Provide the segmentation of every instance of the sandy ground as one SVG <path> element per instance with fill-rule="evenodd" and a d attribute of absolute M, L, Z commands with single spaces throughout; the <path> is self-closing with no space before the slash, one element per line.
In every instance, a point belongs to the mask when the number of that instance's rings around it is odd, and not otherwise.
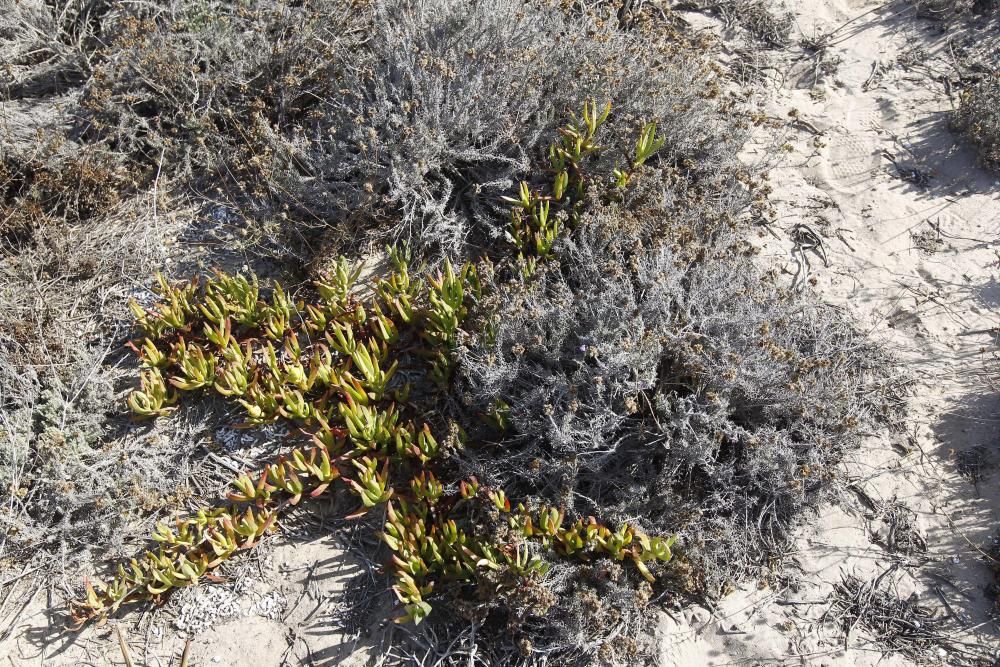
<path fill-rule="evenodd" d="M 989 613 L 998 609 L 986 592 L 991 578 L 983 553 L 1000 523 L 1000 476 L 996 471 L 1000 397 L 996 390 L 995 331 L 1000 321 L 1000 178 L 976 168 L 974 153 L 948 132 L 945 114 L 956 101 L 940 77 L 950 75 L 954 44 L 931 23 L 918 20 L 899 6 L 859 0 L 793 0 L 799 35 L 813 38 L 835 31 L 819 55 L 794 47 L 774 55 L 761 110 L 784 124 L 785 157 L 771 173 L 777 218 L 760 231 L 761 258 L 804 280 L 898 352 L 913 376 L 911 412 L 905 433 L 872 441 L 845 463 L 838 483 L 846 500 L 811 518 L 786 562 L 774 566 L 785 575 L 747 584 L 711 609 L 697 607 L 663 612 L 656 638 L 660 665 L 810 664 L 825 665 L 914 665 L 903 653 L 886 653 L 861 624 L 847 633 L 831 611 L 830 594 L 846 574 L 870 581 L 879 576 L 904 599 L 915 600 L 946 620 L 958 652 L 933 651 L 930 662 L 959 663 L 964 648 L 987 651 L 1000 660 L 1000 629 Z M 277 539 L 275 547 L 253 564 L 261 583 L 241 587 L 238 596 L 216 586 L 183 593 L 163 610 L 136 612 L 104 627 L 67 635 L 45 611 L 53 605 L 29 573 L 0 593 L 0 659 L 16 665 L 124 665 L 117 626 L 136 664 L 177 665 L 189 636 L 189 665 L 367 665 L 395 629 L 390 625 L 356 638 L 344 624 L 338 591 L 374 579 L 332 540 L 304 534 Z M 773 131 L 747 150 L 748 161 L 762 156 Z M 691 23 L 717 31 L 721 26 L 692 13 Z"/>

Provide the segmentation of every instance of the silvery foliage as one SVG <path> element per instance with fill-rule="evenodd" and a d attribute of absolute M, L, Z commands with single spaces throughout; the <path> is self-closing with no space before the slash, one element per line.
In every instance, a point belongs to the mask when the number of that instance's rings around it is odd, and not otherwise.
<path fill-rule="evenodd" d="M 1000 9 L 1000 4 L 995 0 L 910 0 L 910 4 L 916 7 L 918 16 L 939 20 L 952 18 L 956 16 L 977 13 L 986 13 Z"/>
<path fill-rule="evenodd" d="M 478 338 L 464 353 L 461 366 L 463 400 L 478 415 L 504 409 L 511 425 L 504 431 L 483 429 L 467 463 L 469 471 L 508 490 L 509 495 L 566 508 L 568 520 L 592 515 L 607 523 L 634 522 L 649 533 L 678 535 L 680 560 L 690 568 L 691 586 L 713 595 L 781 553 L 804 511 L 822 497 L 835 465 L 847 451 L 860 446 L 865 432 L 897 421 L 902 403 L 890 358 L 833 307 L 783 286 L 777 274 L 757 269 L 738 233 L 726 225 L 692 222 L 687 246 L 667 242 L 676 219 L 667 210 L 597 204 L 559 248 L 556 260 L 528 280 L 499 285 L 500 296 L 487 305 L 495 335 Z M 580 627 L 572 618 L 580 597 L 561 595 L 543 625 L 550 641 L 566 646 Z M 555 561 L 553 583 L 578 580 L 576 563 Z M 687 204 L 704 221 L 719 217 L 713 206 Z"/>
<path fill-rule="evenodd" d="M 125 302 L 161 257 L 149 226 L 128 218 L 128 210 L 118 215 L 73 225 L 50 220 L 33 231 L 32 243 L 17 253 L 0 254 L 0 484 L 5 491 L 0 518 L 0 557 L 12 562 L 61 555 L 65 565 L 76 564 L 93 548 L 110 557 L 126 552 L 128 542 L 149 533 L 149 511 L 186 481 L 190 451 L 184 444 L 195 442 L 183 432 L 200 428 L 200 423 L 165 424 L 166 436 L 130 429 L 123 395 L 133 386 L 135 369 L 123 361 L 122 345 L 131 325 Z M 66 566 L 66 574 L 75 576 L 75 570 Z"/>
<path fill-rule="evenodd" d="M 326 103 L 324 116 L 309 133 L 310 142 L 302 151 L 309 171 L 315 175 L 312 201 L 333 197 L 341 208 L 390 219 L 389 237 L 407 240 L 421 254 L 467 254 L 469 244 L 490 244 L 503 235 L 508 211 L 499 196 L 509 194 L 556 137 L 555 129 L 588 98 L 614 102 L 616 112 L 605 129 L 609 140 L 632 135 L 643 120 L 658 118 L 672 138 L 668 158 L 700 155 L 717 141 L 707 120 L 712 103 L 699 95 L 709 77 L 694 57 L 662 56 L 670 65 L 654 64 L 658 51 L 643 38 L 588 19 L 571 17 L 549 4 L 508 0 L 485 3 L 457 0 L 383 0 L 374 4 L 370 40 L 344 64 L 340 92 Z"/>
<path fill-rule="evenodd" d="M 985 166 L 1000 171 L 1000 75 L 986 76 L 963 93 L 961 104 L 952 119 L 952 126 L 962 133 L 978 146 L 980 162 Z"/>
<path fill-rule="evenodd" d="M 794 24 L 794 17 L 785 4 L 767 0 L 731 0 L 725 3 L 711 2 L 704 0 L 696 0 L 685 4 L 692 9 L 719 15 L 728 26 L 736 25 L 742 28 L 750 37 L 767 46 L 774 48 L 787 47 Z"/>

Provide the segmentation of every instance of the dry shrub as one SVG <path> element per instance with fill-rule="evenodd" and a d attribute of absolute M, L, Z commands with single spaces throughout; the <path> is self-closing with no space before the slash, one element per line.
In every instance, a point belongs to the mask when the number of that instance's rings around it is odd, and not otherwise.
<path fill-rule="evenodd" d="M 984 558 L 993 576 L 993 579 L 986 592 L 994 598 L 996 607 L 1000 608 L 1000 531 L 996 531 L 992 537 L 985 553 Z"/>
<path fill-rule="evenodd" d="M 287 156 L 276 154 L 272 134 L 298 132 L 321 100 L 331 95 L 338 84 L 335 68 L 347 58 L 342 44 L 362 13 L 351 8 L 349 1 L 330 0 L 306 3 L 257 0 L 248 3 L 176 1 L 154 5 L 124 6 L 104 19 L 105 30 L 114 36 L 95 55 L 95 64 L 80 105 L 83 136 L 90 141 L 101 139 L 139 164 L 177 178 L 228 190 L 233 199 L 266 200 L 285 178 L 278 172 L 297 169 Z"/>
<path fill-rule="evenodd" d="M 69 0 L 65 2 L 20 2 L 3 11 L 0 28 L 9 39 L 0 40 L 0 59 L 6 58 L 0 92 L 6 99 L 0 149 L 0 483 L 5 499 L 1 512 L 0 568 L 35 557 L 43 566 L 52 555 L 62 554 L 70 562 L 78 561 L 94 543 L 116 552 L 135 532 L 126 525 L 141 512 L 135 490 L 168 489 L 177 478 L 161 471 L 172 469 L 157 457 L 167 449 L 149 447 L 147 459 L 138 455 L 148 443 L 126 433 L 121 404 L 122 372 L 115 366 L 128 325 L 124 302 L 163 258 L 162 235 L 143 212 L 150 200 L 132 201 L 151 173 L 100 144 L 90 145 L 75 142 L 68 119 L 79 96 L 66 90 L 86 80 L 110 3 Z"/>
<path fill-rule="evenodd" d="M 1000 169 L 1000 75 L 994 74 L 983 78 L 962 93 L 961 104 L 952 119 L 952 127 L 978 146 L 980 160 L 984 166 L 994 169 Z"/>
<path fill-rule="evenodd" d="M 353 237 L 407 240 L 420 256 L 469 255 L 501 238 L 507 217 L 499 197 L 525 176 L 567 113 L 588 97 L 616 102 L 615 136 L 624 136 L 652 117 L 675 138 L 667 150 L 674 161 L 695 160 L 705 171 L 724 167 L 706 148 L 712 133 L 728 131 L 716 121 L 717 76 L 691 42 L 662 21 L 654 25 L 641 13 L 632 29 L 623 32 L 608 16 L 570 12 L 550 0 L 472 4 L 455 0 L 352 2 L 347 0 L 220 2 L 171 1 L 167 3 L 105 4 L 81 23 L 102 39 L 71 40 L 80 29 L 60 29 L 79 57 L 70 58 L 83 81 L 81 98 L 72 111 L 79 121 L 71 135 L 86 147 L 117 153 L 140 180 L 161 176 L 238 207 L 249 219 L 266 224 L 278 220 L 283 233 L 312 245 L 314 228 L 335 227 L 326 240 L 347 250 Z M 38 35 L 58 23 L 59 12 L 52 8 L 32 14 Z M 17 75 L 21 83 L 35 75 L 38 64 Z"/>
<path fill-rule="evenodd" d="M 676 593 L 726 594 L 732 584 L 780 561 L 795 528 L 825 495 L 842 455 L 861 446 L 863 434 L 898 422 L 903 407 L 891 358 L 855 328 L 838 310 L 784 286 L 776 273 L 757 270 L 732 216 L 748 204 L 749 193 L 729 184 L 730 198 L 705 199 L 695 181 L 686 196 L 666 173 L 646 173 L 646 192 L 621 204 L 594 200 L 577 229 L 557 248 L 557 259 L 529 280 L 494 278 L 495 298 L 483 307 L 484 334 L 471 343 L 463 360 L 459 396 L 473 415 L 500 413 L 510 425 L 505 431 L 483 428 L 473 438 L 485 444 L 466 460 L 469 471 L 516 496 L 565 508 L 568 516 L 633 522 L 654 534 L 679 534 L 678 563 L 656 584 Z M 568 660 L 633 664 L 634 639 L 652 622 L 634 579 L 608 569 L 553 561 L 550 577 L 525 600 L 503 598 L 495 603 L 517 611 L 516 634 L 544 652 L 553 650 Z"/>
<path fill-rule="evenodd" d="M 102 30 L 104 16 L 112 9 L 112 3 L 86 0 L 21 0 L 5 3 L 0 18 L 0 61 L 4 66 L 0 71 L 0 89 L 8 98 L 15 99 L 50 96 L 78 86 L 87 79 L 91 70 L 91 58 L 105 36 Z"/>
<path fill-rule="evenodd" d="M 771 48 L 779 48 L 789 44 L 791 32 L 794 24 L 794 16 L 784 4 L 780 5 L 770 0 L 730 0 L 726 2 L 714 2 L 710 0 L 686 0 L 676 4 L 676 8 L 693 10 L 706 12 L 720 16 L 728 24 L 737 26 L 753 39 Z"/>
<path fill-rule="evenodd" d="M 6 499 L 0 509 L 0 567 L 35 557 L 44 564 L 46 556 L 61 554 L 69 562 L 78 561 L 92 547 L 116 553 L 142 529 L 149 506 L 148 497 L 164 497 L 176 490 L 185 473 L 183 462 L 191 453 L 171 442 L 129 430 L 122 399 L 130 369 L 120 367 L 121 346 L 130 327 L 125 303 L 148 274 L 149 267 L 162 262 L 162 245 L 154 224 L 141 213 L 141 207 L 116 206 L 106 215 L 83 223 L 45 216 L 35 219 L 30 236 L 15 248 L 5 247 L 0 254 L 0 481 Z"/>
<path fill-rule="evenodd" d="M 937 20 L 947 20 L 962 16 L 966 16 L 974 14 L 987 14 L 1000 10 L 1000 4 L 995 0 L 908 0 L 908 2 L 916 8 L 918 16 Z"/>
<path fill-rule="evenodd" d="M 553 3 L 504 2 L 475 5 L 449 0 L 360 4 L 339 0 L 300 3 L 266 0 L 197 3 L 174 0 L 170 3 L 113 5 L 93 17 L 94 31 L 105 37 L 76 70 L 84 77 L 76 133 L 86 145 L 100 144 L 124 156 L 144 176 L 154 173 L 190 184 L 236 204 L 260 221 L 278 216 L 292 235 L 343 221 L 336 233 L 392 229 L 388 236 L 407 239 L 423 254 L 464 253 L 467 236 L 477 243 L 494 242 L 502 226 L 499 197 L 528 171 L 530 160 L 547 143 L 564 114 L 588 96 L 616 100 L 624 133 L 645 118 L 677 119 L 678 155 L 692 154 L 707 105 L 701 98 L 713 75 L 674 44 L 652 49 L 646 35 L 621 33 L 610 22 L 566 14 Z M 35 18 L 39 34 L 56 20 L 52 9 Z"/>
<path fill-rule="evenodd" d="M 339 86 L 337 68 L 350 64 L 353 43 L 365 38 L 358 26 L 367 14 L 362 5 L 348 0 L 212 2 L 119 3 L 69 0 L 54 3 L 22 2 L 0 24 L 0 28 L 19 36 L 0 47 L 11 65 L 0 76 L 0 94 L 13 101 L 12 109 L 32 108 L 35 116 L 52 107 L 44 97 L 60 93 L 51 103 L 63 105 L 74 122 L 71 127 L 44 127 L 42 141 L 56 145 L 72 144 L 68 153 L 88 162 L 111 160 L 115 165 L 125 165 L 131 178 L 145 185 L 157 178 L 190 188 L 202 196 L 239 209 L 260 236 L 273 236 L 273 223 L 279 216 L 313 226 L 327 223 L 297 197 L 298 184 L 309 179 L 289 152 L 290 138 L 302 135 L 316 106 Z M 305 225 L 284 225 L 290 239 L 301 243 Z M 32 158 L 45 171 L 55 168 L 43 160 Z M 9 134 L 25 134 L 17 126 Z"/>
<path fill-rule="evenodd" d="M 716 117 L 711 95 L 717 92 L 714 72 L 682 41 L 658 38 L 643 31 L 621 32 L 614 22 L 587 16 L 566 15 L 555 3 L 503 1 L 483 4 L 446 0 L 422 0 L 414 3 L 390 2 L 374 3 L 371 38 L 343 74 L 342 84 L 309 131 L 298 155 L 314 179 L 308 183 L 311 203 L 328 202 L 335 208 L 365 212 L 363 225 L 372 226 L 371 219 L 388 221 L 387 237 L 408 241 L 419 255 L 465 254 L 494 245 L 503 234 L 508 214 L 499 196 L 507 194 L 546 148 L 569 110 L 578 110 L 586 97 L 614 101 L 618 114 L 610 121 L 612 138 L 631 134 L 645 119 L 658 118 L 671 139 L 669 159 L 696 158 L 706 169 L 723 167 L 709 147 Z"/>
<path fill-rule="evenodd" d="M 34 227 L 57 221 L 61 224 L 74 225 L 105 216 L 120 204 L 121 200 L 140 186 L 139 180 L 114 155 L 98 151 L 61 156 L 56 148 L 48 148 L 35 155 L 26 158 L 15 154 L 0 155 L 6 159 L 0 162 L 0 236 L 15 246 L 25 243 L 32 236 Z"/>

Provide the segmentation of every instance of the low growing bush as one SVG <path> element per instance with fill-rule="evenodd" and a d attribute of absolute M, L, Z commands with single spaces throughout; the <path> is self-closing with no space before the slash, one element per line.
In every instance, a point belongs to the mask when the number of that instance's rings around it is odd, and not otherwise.
<path fill-rule="evenodd" d="M 665 149 L 668 158 L 708 174 L 731 167 L 734 127 L 719 116 L 717 75 L 693 41 L 668 23 L 647 21 L 645 9 L 627 32 L 597 10 L 582 11 L 553 1 L 470 3 L 453 0 L 350 2 L 346 0 L 222 2 L 113 3 L 94 9 L 72 0 L 64 13 L 45 7 L 24 14 L 25 32 L 42 34 L 65 17 L 67 25 L 59 29 L 59 63 L 68 73 L 62 87 L 80 92 L 67 99 L 77 123 L 65 136 L 125 160 L 131 179 L 144 186 L 157 180 L 187 187 L 240 209 L 247 217 L 316 250 L 315 229 L 334 229 L 318 247 L 354 250 L 363 239 L 406 240 L 419 257 L 474 256 L 503 236 L 506 212 L 500 197 L 530 172 L 531 160 L 549 143 L 564 115 L 590 96 L 617 101 L 607 132 L 622 139 L 643 121 L 656 118 L 673 139 Z M 18 81 L 46 74 L 29 62 Z M 31 41 L 21 51 L 38 51 L 42 46 Z"/>
<path fill-rule="evenodd" d="M 337 66 L 347 56 L 342 52 L 365 13 L 340 0 L 318 0 L 306 3 L 265 0 L 238 3 L 173 1 L 167 3 L 120 5 L 102 17 L 103 31 L 110 36 L 92 55 L 92 71 L 83 88 L 79 105 L 80 131 L 88 143 L 100 142 L 125 155 L 148 177 L 158 174 L 225 193 L 226 198 L 244 204 L 266 204 L 283 192 L 284 171 L 296 172 L 295 160 L 279 147 L 276 136 L 300 131 L 306 119 L 337 86 Z"/>
<path fill-rule="evenodd" d="M 504 1 L 472 4 L 456 0 L 424 0 L 414 3 L 386 2 L 375 4 L 372 38 L 356 66 L 346 69 L 338 95 L 325 104 L 301 154 L 322 193 L 313 193 L 311 201 L 333 200 L 353 211 L 362 205 L 376 218 L 390 221 L 389 237 L 409 242 L 419 256 L 453 254 L 461 256 L 494 246 L 505 232 L 507 211 L 501 197 L 530 173 L 532 161 L 548 145 L 567 112 L 579 109 L 586 97 L 615 100 L 616 113 L 604 130 L 609 141 L 623 141 L 644 120 L 656 119 L 673 140 L 665 148 L 664 160 L 689 161 L 693 169 L 708 173 L 732 166 L 727 142 L 735 140 L 732 127 L 722 126 L 713 96 L 718 93 L 713 70 L 682 41 L 666 40 L 641 31 L 621 32 L 612 21 L 568 14 L 557 3 Z"/>
<path fill-rule="evenodd" d="M 712 199 L 694 183 L 688 192 L 670 192 L 671 168 L 655 160 L 630 172 L 622 189 L 622 170 L 589 170 L 570 181 L 586 184 L 579 197 L 560 198 L 557 166 L 550 186 L 529 189 L 513 207 L 527 210 L 532 200 L 551 204 L 540 217 L 562 219 L 570 231 L 544 249 L 545 261 L 521 257 L 518 270 L 483 272 L 484 299 L 474 312 L 480 332 L 462 350 L 456 392 L 469 413 L 490 417 L 469 434 L 483 444 L 466 463 L 468 473 L 519 496 L 564 508 L 568 516 L 598 516 L 630 521 L 649 533 L 678 535 L 676 557 L 657 584 L 674 594 L 724 595 L 734 583 L 749 576 L 772 577 L 768 568 L 783 555 L 795 527 L 826 494 L 836 476 L 836 464 L 872 430 L 900 423 L 902 401 L 891 358 L 852 326 L 837 309 L 781 285 L 777 273 L 757 270 L 726 198 Z M 536 649 L 598 662 L 629 661 L 635 648 L 615 634 L 640 637 L 650 624 L 649 613 L 617 576 L 576 563 L 554 562 L 544 586 L 552 593 L 543 609 L 525 608 L 521 631 Z"/>
<path fill-rule="evenodd" d="M 1000 3 L 995 0 L 906 0 L 916 8 L 918 16 L 939 20 L 946 20 L 961 16 L 976 14 L 986 14 L 997 11 L 1000 7 Z"/>
<path fill-rule="evenodd" d="M 728 24 L 739 26 L 753 39 L 772 48 L 779 48 L 789 44 L 795 16 L 784 6 L 770 0 L 731 0 L 727 2 L 714 2 L 710 0 L 686 0 L 675 4 L 676 8 L 709 12 L 723 18 Z"/>
<path fill-rule="evenodd" d="M 952 127 L 978 146 L 980 159 L 984 166 L 994 169 L 1000 169 L 1000 74 L 994 73 L 983 78 L 962 93 L 960 106 L 952 118 Z"/>
<path fill-rule="evenodd" d="M 0 565 L 32 559 L 47 567 L 51 556 L 60 559 L 67 570 L 79 563 L 90 548 L 99 547 L 103 555 L 115 553 L 144 529 L 141 495 L 164 497 L 176 491 L 189 452 L 178 451 L 180 439 L 155 446 L 126 431 L 122 393 L 127 387 L 129 371 L 119 366 L 119 349 L 131 326 L 127 319 L 126 302 L 150 265 L 162 261 L 155 227 L 132 207 L 119 205 L 84 223 L 74 217 L 79 202 L 68 188 L 37 198 L 38 206 L 68 208 L 65 219 L 42 214 L 34 218 L 31 232 L 6 241 L 0 252 L 0 485 L 6 497 L 0 512 Z"/>
<path fill-rule="evenodd" d="M 287 511 L 313 497 L 344 499 L 380 535 L 381 549 L 367 554 L 392 577 L 399 619 L 432 629 L 421 637 L 443 656 L 473 626 L 479 654 L 496 664 L 633 664 L 648 658 L 654 598 L 724 594 L 735 581 L 779 561 L 794 526 L 835 481 L 834 465 L 867 432 L 895 422 L 900 406 L 888 357 L 832 308 L 783 285 L 777 273 L 755 268 L 741 225 L 766 209 L 767 174 L 736 159 L 748 131 L 740 97 L 722 94 L 717 71 L 691 39 L 668 31 L 647 3 L 616 22 L 602 3 L 433 0 L 92 3 L 68 0 L 65 13 L 48 3 L 17 15 L 33 26 L 59 26 L 51 62 L 63 70 L 60 87 L 81 84 L 80 97 L 67 98 L 78 125 L 32 159 L 18 151 L 0 154 L 0 234 L 14 246 L 0 258 L 0 482 L 10 487 L 0 558 L 109 545 L 117 555 L 153 512 L 177 507 L 195 437 L 145 445 L 192 413 L 192 398 L 231 408 L 246 427 L 290 426 L 272 461 L 233 480 L 225 504 L 202 498 L 197 510 L 157 525 L 154 548 L 90 585 L 72 609 L 79 624 L 202 581 L 219 565 L 261 541 Z M 182 191 L 209 208 L 240 208 L 239 224 L 212 214 L 197 224 L 234 228 L 252 219 L 313 244 L 315 227 L 328 230 L 315 266 L 362 240 L 394 240 L 390 272 L 367 281 L 344 259 L 296 290 L 234 270 L 184 282 L 159 279 L 156 303 L 134 302 L 138 386 L 123 392 L 118 380 L 132 369 L 114 354 L 125 334 L 124 301 L 165 258 L 162 241 L 174 217 L 157 213 L 161 193 Z M 780 42 L 787 26 L 747 11 L 748 29 Z M 136 419 L 154 423 L 148 432 L 121 423 L 125 403 Z M 125 214 L 152 201 L 152 216 Z M 17 50 L 27 69 L 34 46 Z M 193 222 L 182 233 L 203 241 Z"/>
<path fill-rule="evenodd" d="M 411 276 L 407 254 L 393 250 L 394 270 L 360 297 L 354 283 L 359 274 L 343 260 L 302 299 L 275 285 L 266 301 L 256 278 L 225 275 L 175 286 L 161 279 L 160 302 L 151 308 L 132 307 L 145 335 L 133 344 L 145 368 L 128 404 L 140 419 L 175 412 L 181 394 L 209 391 L 241 405 L 248 426 L 283 420 L 293 423 L 300 441 L 264 469 L 233 481 L 229 506 L 211 506 L 156 529 L 157 548 L 94 587 L 73 607 L 78 623 L 106 615 L 128 601 L 159 598 L 178 587 L 192 585 L 233 554 L 257 544 L 290 505 L 340 489 L 355 499 L 353 516 L 385 511 L 384 533 L 404 621 L 429 622 L 445 630 L 470 621 L 493 629 L 481 642 L 501 663 L 538 654 L 559 662 L 627 663 L 643 658 L 651 597 L 658 592 L 724 594 L 728 585 L 781 554 L 796 523 L 827 487 L 840 456 L 860 442 L 860 430 L 894 422 L 900 403 L 886 375 L 888 360 L 832 309 L 778 285 L 776 275 L 753 270 L 725 198 L 708 199 L 698 187 L 666 197 L 674 167 L 660 164 L 665 140 L 652 122 L 640 127 L 634 149 L 613 150 L 600 142 L 612 108 L 588 104 L 550 147 L 547 175 L 509 199 L 507 254 L 496 261 L 445 269 L 425 282 Z M 682 559 L 671 561 L 676 537 Z M 757 182 L 739 200 L 750 201 Z M 432 614 L 435 598 L 446 602 Z"/>

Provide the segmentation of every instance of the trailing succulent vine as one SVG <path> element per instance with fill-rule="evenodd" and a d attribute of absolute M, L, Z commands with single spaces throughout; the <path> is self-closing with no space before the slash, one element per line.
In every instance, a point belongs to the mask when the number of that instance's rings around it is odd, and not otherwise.
<path fill-rule="evenodd" d="M 159 546 L 121 566 L 111 582 L 86 583 L 86 597 L 71 606 L 76 625 L 104 618 L 124 604 L 144 600 L 158 601 L 174 589 L 195 584 L 235 553 L 251 548 L 275 527 L 283 511 L 305 500 L 341 491 L 357 499 L 352 519 L 376 510 L 386 513 L 382 539 L 392 552 L 393 589 L 405 612 L 396 620 L 420 623 L 431 611 L 429 600 L 439 579 L 474 581 L 490 572 L 507 587 L 545 574 L 548 566 L 539 553 L 586 559 L 601 557 L 630 562 L 651 582 L 650 564 L 670 561 L 673 538 L 648 535 L 626 522 L 613 530 L 592 517 L 568 519 L 563 508 L 521 502 L 513 505 L 502 490 L 459 477 L 450 461 L 467 444 L 460 425 L 427 423 L 419 398 L 448 388 L 465 317 L 483 295 L 476 268 L 469 262 L 456 269 L 447 260 L 440 271 L 423 279 L 412 275 L 407 251 L 391 247 L 392 272 L 370 284 L 372 296 L 359 298 L 360 266 L 351 266 L 345 258 L 313 285 L 307 298 L 294 298 L 276 283 L 265 291 L 257 277 L 222 273 L 176 285 L 157 275 L 159 301 L 150 308 L 130 304 L 142 335 L 130 344 L 141 362 L 140 385 L 127 399 L 136 419 L 159 418 L 174 412 L 185 394 L 215 393 L 241 407 L 246 426 L 260 426 L 282 420 L 294 424 L 302 442 L 253 475 L 244 474 L 232 481 L 227 505 L 205 507 L 190 516 L 159 524 L 152 536 Z M 549 257 L 564 220 L 577 224 L 589 185 L 582 162 L 600 149 L 594 137 L 611 110 L 610 102 L 602 111 L 588 101 L 581 117 L 564 127 L 548 154 L 552 175 L 551 194 L 541 195 L 524 182 L 512 204 L 510 234 L 523 275 L 530 276 L 537 260 Z M 652 122 L 643 127 L 631 163 L 613 171 L 615 188 L 625 189 L 637 168 L 663 145 Z M 502 405 L 491 416 L 502 427 Z M 447 440 L 433 435 L 441 427 L 449 430 Z"/>

